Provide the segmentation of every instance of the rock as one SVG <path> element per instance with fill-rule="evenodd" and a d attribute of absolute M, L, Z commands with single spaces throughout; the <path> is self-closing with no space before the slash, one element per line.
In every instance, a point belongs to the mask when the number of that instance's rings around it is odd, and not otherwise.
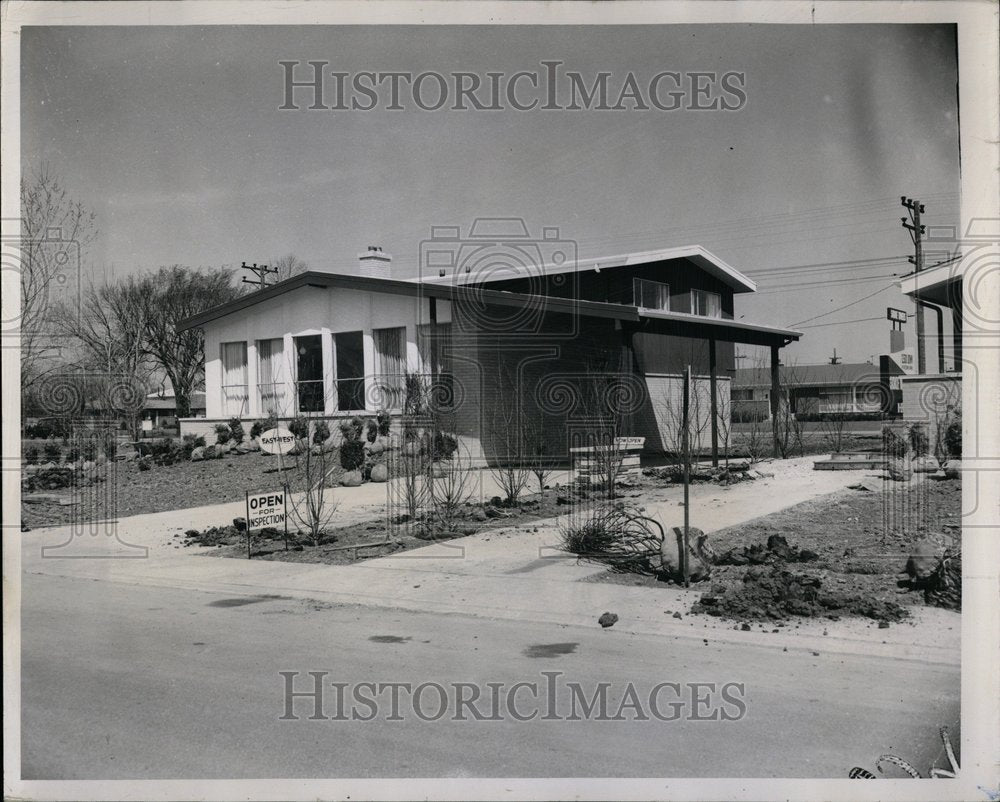
<path fill-rule="evenodd" d="M 373 482 L 382 483 L 388 481 L 388 469 L 386 463 L 377 463 L 371 468 L 370 480 Z"/>
<path fill-rule="evenodd" d="M 248 443 L 240 443 L 235 447 L 234 451 L 236 454 L 243 455 L 250 453 L 252 449 Z"/>
<path fill-rule="evenodd" d="M 233 525 L 237 531 L 241 532 L 245 532 L 247 529 L 247 523 L 245 518 L 241 517 L 233 518 Z"/>
<path fill-rule="evenodd" d="M 377 456 L 381 454 L 385 451 L 385 445 L 377 439 L 375 442 L 365 444 L 365 449 L 368 453 L 374 456 Z"/>
<path fill-rule="evenodd" d="M 913 470 L 911 460 L 894 458 L 888 461 L 887 471 L 889 478 L 895 481 L 911 481 L 913 474 Z"/>
<path fill-rule="evenodd" d="M 203 461 L 205 458 L 206 447 L 196 447 L 192 449 L 190 457 L 191 461 Z"/>
<path fill-rule="evenodd" d="M 878 623 L 878 628 L 881 629 L 888 628 L 891 626 L 890 625 L 889 621 L 885 620 L 880 620 Z"/>
<path fill-rule="evenodd" d="M 412 440 L 404 443 L 402 447 L 401 452 L 404 456 L 413 457 L 419 456 L 422 450 L 420 441 Z"/>
<path fill-rule="evenodd" d="M 196 537 L 201 533 L 195 529 L 189 529 L 184 531 L 185 537 Z"/>
<path fill-rule="evenodd" d="M 617 614 L 608 612 L 604 612 L 598 619 L 598 623 L 604 628 L 608 628 L 614 625 L 619 619 Z"/>
<path fill-rule="evenodd" d="M 226 443 L 219 444 L 218 443 L 216 447 L 217 453 L 226 454 L 231 453 L 234 447 L 232 443 L 227 441 Z"/>
<path fill-rule="evenodd" d="M 912 462 L 912 468 L 915 473 L 935 473 L 939 468 L 937 460 L 932 457 L 926 455 L 924 456 L 916 457 Z"/>
<path fill-rule="evenodd" d="M 488 515 L 486 511 L 482 508 L 477 508 L 472 514 L 473 519 L 480 522 L 484 522 L 488 520 Z"/>
<path fill-rule="evenodd" d="M 95 458 L 95 460 L 98 465 L 102 465 L 106 464 L 108 460 L 106 455 L 103 453 L 99 453 Z"/>
<path fill-rule="evenodd" d="M 945 478 L 950 479 L 960 479 L 961 477 L 962 464 L 961 460 L 948 460 L 943 467 Z"/>
<path fill-rule="evenodd" d="M 96 468 L 96 462 L 89 460 L 83 462 L 81 467 L 84 472 L 93 472 Z"/>
<path fill-rule="evenodd" d="M 251 438 L 250 440 L 245 442 L 245 444 L 250 452 L 260 451 L 260 443 L 258 438 Z"/>
<path fill-rule="evenodd" d="M 683 615 L 679 612 L 674 612 L 672 615 L 673 618 L 678 619 L 682 619 Z"/>
<path fill-rule="evenodd" d="M 331 436 L 322 442 L 321 447 L 322 453 L 330 453 L 338 450 L 339 444 L 332 434 Z"/>
<path fill-rule="evenodd" d="M 904 570 L 913 581 L 920 582 L 925 582 L 933 576 L 940 562 L 943 550 L 934 540 L 926 539 L 914 544 L 908 557 Z"/>
<path fill-rule="evenodd" d="M 740 629 L 745 632 L 751 631 L 751 627 L 749 623 L 742 623 Z"/>
<path fill-rule="evenodd" d="M 360 486 L 363 482 L 363 478 L 360 471 L 355 470 L 346 472 L 340 477 L 339 484 L 345 487 L 355 487 Z"/>

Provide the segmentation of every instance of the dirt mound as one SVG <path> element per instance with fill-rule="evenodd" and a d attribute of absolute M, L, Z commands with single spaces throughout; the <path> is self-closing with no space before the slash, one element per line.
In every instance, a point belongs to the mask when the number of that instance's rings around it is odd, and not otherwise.
<path fill-rule="evenodd" d="M 790 571 L 784 563 L 779 562 L 768 566 L 754 566 L 747 571 L 740 585 L 716 585 L 693 606 L 692 612 L 743 620 L 780 619 L 792 616 L 813 617 L 852 614 L 884 621 L 899 621 L 908 615 L 907 611 L 897 603 L 840 591 L 824 589 L 822 577 Z"/>
<path fill-rule="evenodd" d="M 785 537 L 778 535 L 770 535 L 765 546 L 758 543 L 739 549 L 730 549 L 716 557 L 713 561 L 715 565 L 756 565 L 771 564 L 781 562 L 811 562 L 819 560 L 819 555 L 814 551 L 807 549 L 800 549 L 796 546 L 789 546 Z"/>

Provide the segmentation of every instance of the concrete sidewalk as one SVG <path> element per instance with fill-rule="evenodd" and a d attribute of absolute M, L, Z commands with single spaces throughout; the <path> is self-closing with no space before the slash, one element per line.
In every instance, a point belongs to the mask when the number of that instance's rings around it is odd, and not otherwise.
<path fill-rule="evenodd" d="M 239 503 L 137 516 L 119 520 L 111 537 L 98 530 L 75 534 L 69 526 L 36 530 L 22 535 L 22 563 L 24 572 L 132 584 L 200 590 L 239 596 L 269 594 L 347 604 L 568 625 L 596 626 L 596 618 L 606 610 L 619 614 L 618 628 L 647 634 L 775 645 L 781 648 L 861 653 L 952 664 L 959 663 L 960 615 L 937 609 L 915 608 L 913 622 L 879 630 L 873 621 L 808 621 L 744 633 L 709 617 L 686 614 L 703 589 L 651 588 L 591 581 L 606 569 L 560 553 L 557 521 L 533 521 L 352 565 L 319 565 L 205 556 L 210 549 L 181 548 L 175 536 L 187 529 L 228 523 L 244 510 Z M 760 465 L 760 469 L 775 476 L 728 487 L 700 483 L 691 487 L 691 524 L 708 532 L 734 525 L 843 488 L 858 481 L 860 473 L 811 471 L 812 457 Z M 386 485 L 337 490 L 343 520 L 377 519 L 385 514 Z M 669 487 L 644 493 L 641 500 L 646 512 L 667 527 L 683 523 L 682 488 Z M 489 477 L 483 479 L 484 496 L 492 495 Z M 85 558 L 86 554 L 120 558 Z"/>

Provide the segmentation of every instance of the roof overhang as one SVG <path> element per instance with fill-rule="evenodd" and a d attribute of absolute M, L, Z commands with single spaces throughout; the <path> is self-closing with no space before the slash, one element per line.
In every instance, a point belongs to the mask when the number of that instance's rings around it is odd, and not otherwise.
<path fill-rule="evenodd" d="M 904 276 L 897 282 L 903 294 L 912 298 L 948 307 L 961 306 L 961 284 L 963 276 L 960 260 L 947 263 Z"/>
<path fill-rule="evenodd" d="M 723 318 L 713 318 L 685 313 L 638 309 L 642 330 L 653 333 L 676 334 L 684 336 L 698 336 L 709 339 L 753 345 L 776 345 L 781 347 L 799 339 L 803 333 L 793 330 L 759 325 Z"/>
<path fill-rule="evenodd" d="M 580 260 L 566 260 L 561 263 L 551 263 L 525 268 L 494 271 L 487 276 L 481 274 L 457 272 L 445 276 L 419 277 L 408 280 L 417 283 L 439 285 L 484 283 L 562 274 L 576 272 L 597 271 L 686 258 L 704 271 L 730 286 L 735 293 L 756 292 L 757 286 L 755 282 L 700 245 L 688 245 L 677 247 Z"/>

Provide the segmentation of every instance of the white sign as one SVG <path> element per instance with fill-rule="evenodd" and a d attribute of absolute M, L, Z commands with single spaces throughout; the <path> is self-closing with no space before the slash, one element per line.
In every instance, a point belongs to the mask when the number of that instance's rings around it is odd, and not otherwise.
<path fill-rule="evenodd" d="M 896 364 L 903 370 L 905 374 L 911 375 L 916 372 L 916 367 L 914 353 L 915 350 L 912 346 L 895 352 L 891 352 L 889 355 Z"/>
<path fill-rule="evenodd" d="M 281 490 L 252 494 L 248 492 L 246 498 L 246 519 L 248 532 L 268 527 L 284 527 L 286 519 L 286 490 Z"/>
<path fill-rule="evenodd" d="M 296 438 L 289 430 L 280 426 L 261 433 L 259 440 L 262 452 L 274 455 L 285 454 L 289 453 L 295 444 Z"/>

